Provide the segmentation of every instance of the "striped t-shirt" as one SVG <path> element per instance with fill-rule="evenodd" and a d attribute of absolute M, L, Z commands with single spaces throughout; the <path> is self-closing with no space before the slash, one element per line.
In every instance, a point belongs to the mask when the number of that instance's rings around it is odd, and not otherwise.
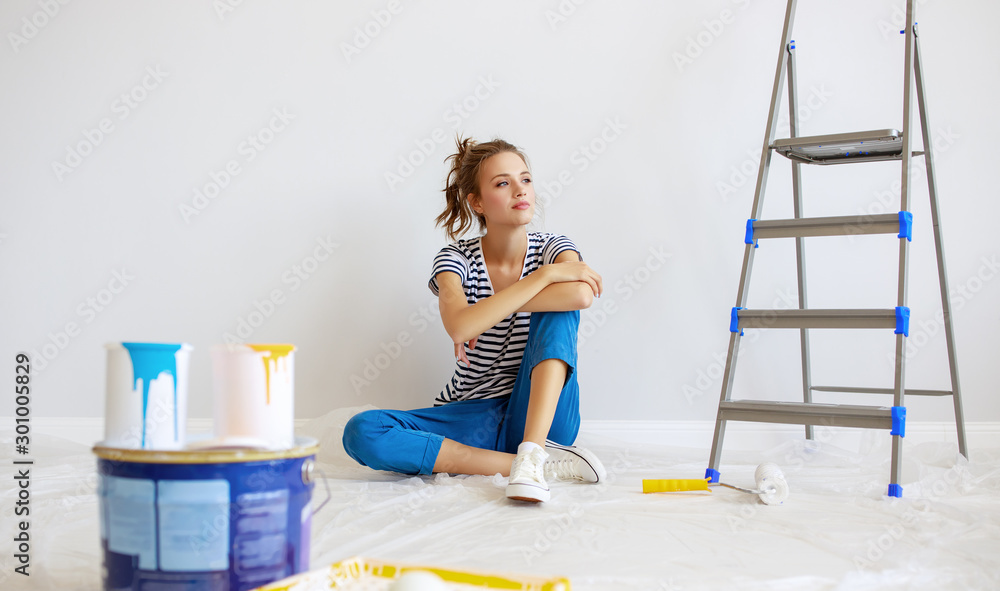
<path fill-rule="evenodd" d="M 456 370 L 451 380 L 434 401 L 435 407 L 453 401 L 492 398 L 509 396 L 513 389 L 528 337 L 530 312 L 515 312 L 479 336 L 475 349 L 470 350 L 466 344 L 466 354 L 471 365 L 456 361 Z M 460 240 L 441 249 L 434 260 L 429 287 L 435 295 L 440 294 L 436 276 L 443 271 L 453 272 L 460 277 L 469 305 L 493 295 L 493 289 L 482 253 L 481 237 L 469 240 Z M 544 264 L 552 264 L 560 253 L 569 250 L 579 252 L 574 243 L 568 237 L 550 233 L 528 232 L 528 247 L 521 275 L 522 279 Z"/>

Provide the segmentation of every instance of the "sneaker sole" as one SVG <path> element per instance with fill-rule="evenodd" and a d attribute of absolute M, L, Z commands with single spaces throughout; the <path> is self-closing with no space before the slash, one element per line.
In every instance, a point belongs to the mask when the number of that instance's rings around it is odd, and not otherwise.
<path fill-rule="evenodd" d="M 539 502 L 545 502 L 550 500 L 550 491 L 539 488 L 535 486 L 522 484 L 508 484 L 506 491 L 506 497 L 513 500 L 536 503 Z"/>

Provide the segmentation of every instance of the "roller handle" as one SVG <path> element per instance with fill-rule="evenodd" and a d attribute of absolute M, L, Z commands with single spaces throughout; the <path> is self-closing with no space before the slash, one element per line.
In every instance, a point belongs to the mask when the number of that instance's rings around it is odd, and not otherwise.
<path fill-rule="evenodd" d="M 707 479 L 643 479 L 642 483 L 643 493 L 668 492 L 676 492 L 709 490 Z"/>

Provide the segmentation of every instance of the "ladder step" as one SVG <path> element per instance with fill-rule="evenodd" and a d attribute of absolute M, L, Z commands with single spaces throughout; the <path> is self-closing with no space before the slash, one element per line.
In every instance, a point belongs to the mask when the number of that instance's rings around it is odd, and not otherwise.
<path fill-rule="evenodd" d="M 847 405 L 795 402 L 783 402 L 748 400 L 721 401 L 719 408 L 719 420 L 829 426 L 888 429 L 895 429 L 893 407 L 879 406 Z"/>
<path fill-rule="evenodd" d="M 844 216 L 771 220 L 747 220 L 745 244 L 753 244 L 759 239 L 798 237 L 837 236 L 868 234 L 896 234 L 900 238 L 912 239 L 912 214 L 904 211 L 892 214 Z"/>
<path fill-rule="evenodd" d="M 822 165 L 870 161 L 899 160 L 902 156 L 902 133 L 894 129 L 884 129 L 867 131 L 781 139 L 775 140 L 770 147 L 786 157 L 797 162 Z M 913 155 L 924 154 L 914 150 Z"/>
<path fill-rule="evenodd" d="M 738 332 L 745 328 L 773 329 L 790 328 L 874 329 L 893 328 L 897 334 L 908 335 L 910 310 L 904 306 L 893 309 L 808 309 L 762 310 L 733 307 L 731 314 L 730 332 Z"/>
<path fill-rule="evenodd" d="M 844 393 L 894 394 L 894 389 L 890 388 L 841 387 L 833 386 L 812 386 L 810 389 L 814 391 Z M 946 390 L 913 389 L 906 388 L 905 395 L 928 396 L 952 396 L 954 391 Z"/>

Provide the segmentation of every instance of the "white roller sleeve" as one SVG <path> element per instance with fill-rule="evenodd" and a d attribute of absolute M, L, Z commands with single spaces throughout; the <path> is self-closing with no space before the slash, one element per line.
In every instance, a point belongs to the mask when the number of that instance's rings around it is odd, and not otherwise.
<path fill-rule="evenodd" d="M 766 505 L 776 505 L 781 504 L 788 498 L 789 492 L 788 485 L 780 468 L 775 463 L 765 463 L 758 466 L 755 473 L 756 488 L 760 491 L 759 497 Z"/>

